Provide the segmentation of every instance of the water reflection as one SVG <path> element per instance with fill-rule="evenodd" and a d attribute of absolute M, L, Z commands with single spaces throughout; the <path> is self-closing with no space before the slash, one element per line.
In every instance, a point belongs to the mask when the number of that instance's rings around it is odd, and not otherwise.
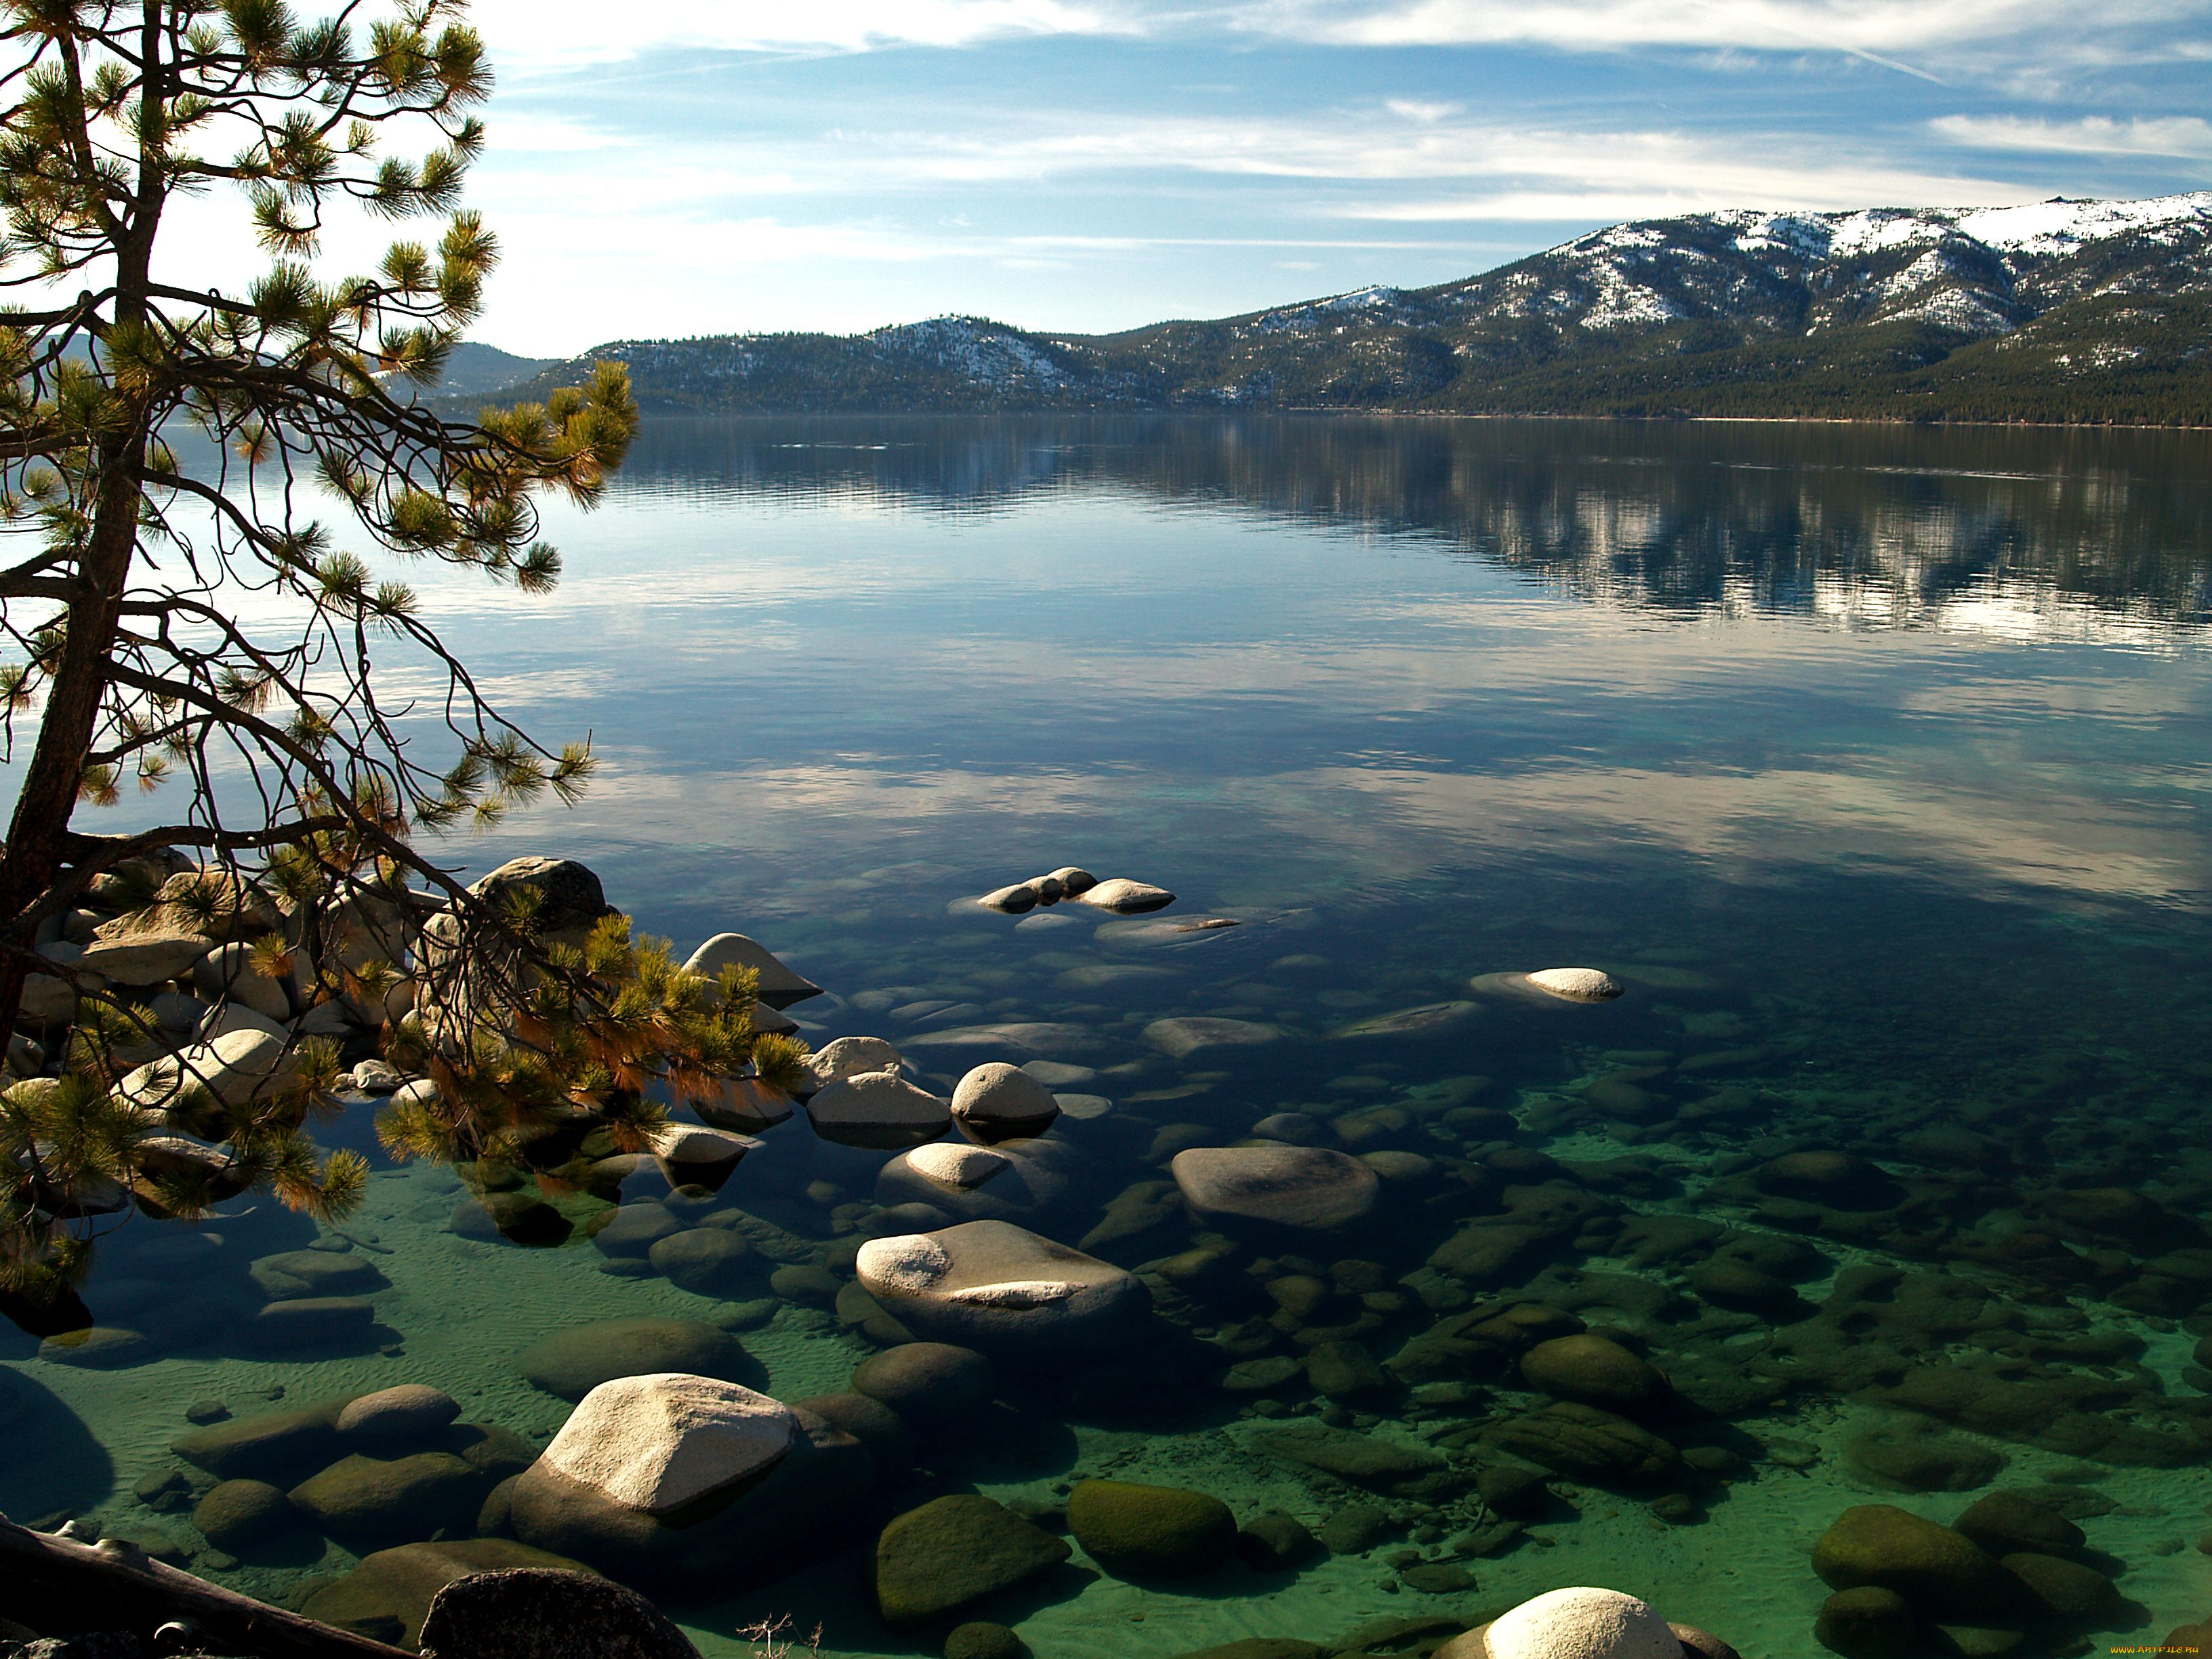
<path fill-rule="evenodd" d="M 698 419 L 653 422 L 620 487 L 629 493 L 692 499 L 734 494 L 799 501 L 847 501 L 955 514 L 994 513 L 1051 493 L 1110 488 L 1183 508 L 1231 506 L 1279 520 L 1423 538 L 1601 604 L 1672 612 L 1772 611 L 1817 616 L 1857 628 L 1930 627 L 2023 640 L 2072 639 L 2152 648 L 2197 632 L 2212 615 L 2212 437 L 2202 433 L 1911 429 L 1899 428 L 1269 417 Z"/>

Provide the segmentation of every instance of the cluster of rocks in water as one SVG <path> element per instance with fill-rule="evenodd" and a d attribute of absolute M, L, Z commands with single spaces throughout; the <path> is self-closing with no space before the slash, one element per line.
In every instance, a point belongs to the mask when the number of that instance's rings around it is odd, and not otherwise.
<path fill-rule="evenodd" d="M 2182 1206 L 2123 1186 L 2010 1175 L 1991 1131 L 1939 1127 L 1838 1146 L 1791 1132 L 1784 1097 L 1744 1077 L 1778 1056 L 1775 1047 L 1590 1051 L 1573 1088 L 1508 1095 L 1474 1074 L 1231 1115 L 1175 1106 L 1176 1090 L 1112 1106 L 1113 1073 L 1056 1059 L 988 1059 L 930 1087 L 908 1054 L 1022 1053 L 1021 1029 L 975 1023 L 899 1046 L 857 1035 L 826 1044 L 793 1095 L 736 1079 L 653 1153 L 626 1152 L 591 1125 L 547 1137 L 520 1165 L 465 1167 L 473 1194 L 450 1224 L 463 1238 L 587 1246 L 617 1277 L 658 1277 L 702 1298 L 701 1318 L 612 1321 L 554 1333 L 517 1358 L 526 1376 L 575 1412 L 542 1449 L 407 1388 L 209 1425 L 177 1441 L 180 1466 L 140 1491 L 149 1507 L 190 1515 L 213 1563 L 313 1534 L 365 1553 L 358 1569 L 300 1598 L 313 1617 L 414 1640 L 439 1586 L 489 1568 L 600 1572 L 678 1600 L 854 1547 L 886 1623 L 945 1635 L 947 1654 L 1016 1654 L 1019 1640 L 975 1619 L 1000 1597 L 1047 1594 L 1081 1560 L 1135 1582 L 1242 1573 L 1259 1589 L 1326 1554 L 1372 1557 L 1385 1588 L 1425 1598 L 1477 1594 L 1478 1566 L 1601 1504 L 1669 1527 L 1697 1525 L 1736 1483 L 1832 1455 L 1882 1492 L 1977 1492 L 2002 1475 L 2008 1445 L 2106 1465 L 2181 1468 L 2212 1454 L 2212 1398 L 2167 1392 L 2136 1329 L 2099 1316 L 2094 1302 L 2211 1334 L 2212 1243 Z M 1947 1528 L 1879 1504 L 1844 1516 L 1813 1564 L 1833 1590 L 1818 1638 L 1853 1659 L 1942 1650 L 2077 1652 L 2087 1632 L 2139 1619 L 2073 1523 L 2099 1512 L 2089 1463 L 2073 1486 L 1982 1498 Z M 1310 1498 L 1304 1514 L 1237 1514 L 1212 1495 L 1080 1469 L 1026 1508 L 960 1488 L 979 1421 L 1012 1444 L 1068 1419 L 1200 1425 Z M 379 1343 L 371 1254 L 329 1237 L 251 1261 L 241 1326 L 263 1349 Z M 1593 969 L 1480 976 L 1462 999 L 1365 1018 L 1331 1036 L 1351 1044 L 1455 1042 L 1493 1000 L 1601 1024 L 1622 981 Z M 839 1394 L 776 1402 L 740 1335 L 781 1317 L 878 1346 Z M 1181 1065 L 1228 1065 L 1282 1033 L 1238 1018 L 1155 1018 L 1143 1039 Z M 726 1197 L 736 1163 L 802 1115 L 815 1179 Z M 1838 1399 L 1884 1416 L 1826 1451 L 1772 1432 L 1778 1411 Z M 741 935 L 702 950 L 759 969 L 767 1008 L 790 1007 L 817 989 Z M 134 1332 L 107 1328 L 48 1342 L 58 1363 L 132 1364 Z M 1016 912 L 1109 888 L 1069 869 L 990 896 Z M 1513 1622 L 1454 1650 L 1471 1620 L 1437 1614 L 1431 1651 L 1518 1659 Z M 1621 1618 L 1616 1656 L 1662 1652 L 1649 1617 Z M 1263 1643 L 1221 1659 L 1298 1659 L 1351 1648 Z M 1539 1145 L 1569 1133 L 1611 1140 L 1609 1155 L 1563 1158 Z M 1700 1145 L 1707 1159 L 1689 1168 L 1638 1151 L 1660 1139 Z M 2212 1334 L 2186 1380 L 2212 1384 Z"/>

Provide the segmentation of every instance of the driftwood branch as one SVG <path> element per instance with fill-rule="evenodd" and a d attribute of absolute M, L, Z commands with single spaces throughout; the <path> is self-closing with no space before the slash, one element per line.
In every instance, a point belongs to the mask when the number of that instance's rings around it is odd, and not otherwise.
<path fill-rule="evenodd" d="M 94 1545 L 61 1536 L 38 1533 L 0 1521 L 0 1612 L 46 1633 L 59 1633 L 53 1626 L 128 1630 L 146 1643 L 163 1624 L 184 1620 L 211 1647 L 265 1659 L 419 1659 L 412 1651 L 361 1637 L 252 1600 L 153 1560 L 134 1547 L 111 1542 Z"/>

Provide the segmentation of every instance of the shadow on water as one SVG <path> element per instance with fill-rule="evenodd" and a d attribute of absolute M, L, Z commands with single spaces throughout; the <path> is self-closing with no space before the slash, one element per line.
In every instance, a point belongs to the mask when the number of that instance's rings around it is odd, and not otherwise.
<path fill-rule="evenodd" d="M 0 1461 L 0 1512 L 24 1523 L 60 1511 L 81 1514 L 110 1498 L 115 1472 L 109 1455 L 75 1413 L 50 1390 L 19 1370 L 0 1366 L 0 1443 L 7 1448 Z"/>

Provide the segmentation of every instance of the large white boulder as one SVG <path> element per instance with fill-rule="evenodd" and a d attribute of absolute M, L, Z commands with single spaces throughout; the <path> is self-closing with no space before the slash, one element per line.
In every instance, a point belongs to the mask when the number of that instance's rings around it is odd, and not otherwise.
<path fill-rule="evenodd" d="M 845 1036 L 837 1038 L 809 1055 L 805 1064 L 812 1079 L 811 1088 L 817 1090 L 842 1079 L 866 1073 L 898 1070 L 904 1062 L 897 1048 L 887 1040 L 872 1036 Z"/>
<path fill-rule="evenodd" d="M 1012 1161 L 1002 1154 L 981 1146 L 961 1142 L 934 1142 L 909 1150 L 893 1163 L 901 1163 L 915 1176 L 934 1185 L 966 1191 L 978 1187 L 1012 1167 Z"/>
<path fill-rule="evenodd" d="M 1163 888 L 1127 878 L 1112 878 L 1091 886 L 1073 896 L 1083 903 L 1120 915 L 1144 914 L 1164 908 L 1174 902 L 1176 896 Z"/>
<path fill-rule="evenodd" d="M 984 1142 L 1042 1134 L 1060 1114 L 1060 1108 L 1049 1089 L 1015 1065 L 994 1060 L 969 1069 L 957 1085 L 951 1103 L 951 1115 L 963 1131 Z"/>
<path fill-rule="evenodd" d="M 808 1115 L 817 1135 L 834 1143 L 884 1151 L 910 1147 L 939 1139 L 951 1125 L 949 1103 L 888 1071 L 866 1073 L 838 1080 L 818 1091 L 807 1103 Z"/>
<path fill-rule="evenodd" d="M 191 976 L 195 989 L 211 1004 L 227 1000 L 241 1005 L 274 1022 L 283 1023 L 291 1018 L 294 1012 L 291 990 L 284 984 L 255 970 L 252 947 L 241 940 L 215 947 L 192 966 Z"/>
<path fill-rule="evenodd" d="M 1376 1171 L 1361 1160 L 1333 1150 L 1282 1145 L 1188 1149 L 1175 1156 L 1170 1170 L 1186 1201 L 1204 1217 L 1299 1229 L 1328 1229 L 1360 1219 L 1373 1208 L 1380 1188 Z"/>
<path fill-rule="evenodd" d="M 960 1142 L 933 1142 L 886 1162 L 878 1171 L 875 1190 L 876 1201 L 888 1207 L 920 1201 L 957 1221 L 988 1219 L 1021 1223 L 1037 1216 L 1066 1216 L 1084 1179 L 1096 1176 L 1095 1166 L 1075 1145 L 1047 1138 L 1009 1139 L 991 1149 Z M 968 1156 L 978 1153 L 996 1162 L 984 1164 Z M 944 1178 L 957 1171 L 959 1181 Z"/>
<path fill-rule="evenodd" d="M 724 967 L 732 965 L 755 969 L 757 975 L 757 1000 L 769 1007 L 780 1010 L 821 993 L 821 988 L 790 969 L 765 947 L 746 936 L 732 932 L 714 936 L 699 946 L 684 964 L 684 969 L 711 981 L 717 980 Z"/>
<path fill-rule="evenodd" d="M 123 920 L 103 924 L 76 964 L 84 970 L 97 972 L 116 983 L 140 988 L 161 983 L 186 972 L 213 948 L 215 940 L 159 921 L 142 927 Z"/>
<path fill-rule="evenodd" d="M 748 1153 L 757 1149 L 761 1143 L 749 1136 L 718 1128 L 673 1122 L 657 1133 L 652 1142 L 659 1172 L 675 1188 L 695 1187 L 717 1191 Z"/>
<path fill-rule="evenodd" d="M 1486 1632 L 1488 1659 L 1683 1659 L 1683 1644 L 1657 1612 L 1638 1598 L 1601 1588 L 1576 1587 L 1553 1590 L 1519 1605 L 1493 1622 Z"/>
<path fill-rule="evenodd" d="M 1566 1001 L 1595 1002 L 1611 1000 L 1622 995 L 1625 987 L 1601 970 L 1585 966 L 1543 969 L 1527 975 L 1528 983 L 1547 994 Z"/>
<path fill-rule="evenodd" d="M 115 1091 L 117 1097 L 148 1111 L 165 1112 L 179 1103 L 191 1086 L 204 1086 L 224 1107 L 237 1107 L 258 1096 L 265 1097 L 293 1086 L 298 1080 L 297 1058 L 287 1052 L 283 1040 L 259 1030 L 239 1030 L 194 1044 L 141 1066 L 125 1075 Z"/>
<path fill-rule="evenodd" d="M 1107 1343 L 1126 1334 L 1149 1306 L 1148 1292 L 1133 1274 L 1008 1222 L 985 1218 L 936 1231 L 871 1240 L 859 1250 L 854 1268 L 860 1284 L 894 1318 L 923 1337 L 1003 1354 L 1054 1352 Z"/>
<path fill-rule="evenodd" d="M 657 1516 L 672 1516 L 765 1474 L 787 1454 L 797 1428 L 796 1419 L 782 1403 L 739 1384 L 685 1373 L 653 1373 L 603 1382 L 585 1395 L 539 1459 L 542 1465 L 617 1507 Z"/>

